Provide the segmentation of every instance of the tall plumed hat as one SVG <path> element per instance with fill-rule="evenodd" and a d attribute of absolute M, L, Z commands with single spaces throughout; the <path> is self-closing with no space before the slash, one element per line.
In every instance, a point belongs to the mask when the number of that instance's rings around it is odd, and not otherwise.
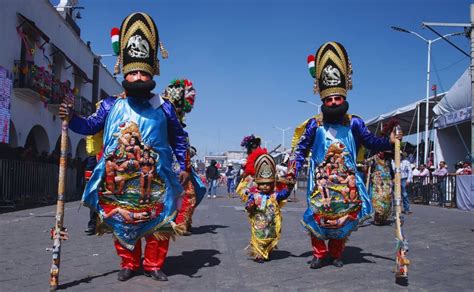
<path fill-rule="evenodd" d="M 252 148 L 255 148 L 261 145 L 261 139 L 258 137 L 256 137 L 252 134 L 248 136 L 245 136 L 241 142 L 241 147 L 245 147 L 248 150 Z"/>
<path fill-rule="evenodd" d="M 167 58 L 168 54 L 160 40 L 158 30 L 154 21 L 149 15 L 141 12 L 130 14 L 123 22 L 118 32 L 116 28 L 112 29 L 112 42 L 114 42 L 114 36 L 119 32 L 118 49 L 118 59 L 114 69 L 114 74 L 120 73 L 120 65 L 124 76 L 130 72 L 139 70 L 147 73 L 151 76 L 155 75 L 159 75 L 159 61 L 157 57 L 158 48 L 160 50 L 163 58 Z"/>
<path fill-rule="evenodd" d="M 352 89 L 352 81 L 351 77 L 352 73 L 352 66 L 346 50 L 341 43 L 334 42 L 327 42 L 318 49 L 315 55 L 310 55 L 307 60 L 310 73 L 313 78 L 315 78 L 314 85 L 314 94 L 320 93 L 321 100 L 332 95 L 340 95 L 346 97 L 348 90 Z"/>
<path fill-rule="evenodd" d="M 256 159 L 255 164 L 255 179 L 256 183 L 270 183 L 275 181 L 276 175 L 276 167 L 275 162 L 272 156 L 268 154 L 262 154 Z"/>

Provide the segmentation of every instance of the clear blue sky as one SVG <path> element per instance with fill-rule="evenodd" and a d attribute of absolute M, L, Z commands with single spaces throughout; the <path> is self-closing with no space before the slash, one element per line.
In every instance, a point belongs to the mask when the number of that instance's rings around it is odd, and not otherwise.
<path fill-rule="evenodd" d="M 161 92 L 169 81 L 178 77 L 191 79 L 197 91 L 196 107 L 187 117 L 191 143 L 198 148 L 199 153 L 241 149 L 239 144 L 243 136 L 253 133 L 269 141 L 269 149 L 282 141 L 281 132 L 272 127 L 293 128 L 316 112 L 316 107 L 295 101 L 302 98 L 319 104 L 319 97 L 312 94 L 312 79 L 307 69 L 306 56 L 314 53 L 321 44 L 327 41 L 339 41 L 347 48 L 354 70 L 353 80 L 354 88 L 348 95 L 349 111 L 367 119 L 425 97 L 427 45 L 413 35 L 392 31 L 389 26 L 399 26 L 417 32 L 426 38 L 436 38 L 433 32 L 421 27 L 422 21 L 469 23 L 469 0 L 334 0 L 330 1 L 278 0 L 271 1 L 259 0 L 133 0 L 98 1 L 94 0 L 79 0 L 79 5 L 86 8 L 81 11 L 82 19 L 78 21 L 84 41 L 90 41 L 96 54 L 111 54 L 110 31 L 113 26 L 119 27 L 123 19 L 132 12 L 142 11 L 151 15 L 157 24 L 161 38 L 170 55 L 169 59 L 161 61 L 161 76 L 155 78 L 158 85 L 155 90 Z M 440 41 L 432 46 L 432 82 L 437 84 L 440 92 L 449 88 L 469 65 L 469 59 L 444 42 Z M 468 38 L 456 36 L 450 39 L 466 52 L 470 51 Z M 104 58 L 103 62 L 112 71 L 116 58 Z M 454 28 L 438 28 L 442 34 L 459 31 Z M 287 131 L 285 141 L 288 146 L 293 131 Z"/>

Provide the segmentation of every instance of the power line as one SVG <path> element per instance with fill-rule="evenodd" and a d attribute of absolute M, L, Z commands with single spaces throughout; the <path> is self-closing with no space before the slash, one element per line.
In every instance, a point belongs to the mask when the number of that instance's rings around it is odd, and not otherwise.
<path fill-rule="evenodd" d="M 470 59 L 467 57 L 462 57 L 462 58 L 455 62 L 447 66 L 440 69 L 434 70 L 431 72 L 437 72 L 445 70 L 450 68 L 454 66 L 467 59 Z"/>

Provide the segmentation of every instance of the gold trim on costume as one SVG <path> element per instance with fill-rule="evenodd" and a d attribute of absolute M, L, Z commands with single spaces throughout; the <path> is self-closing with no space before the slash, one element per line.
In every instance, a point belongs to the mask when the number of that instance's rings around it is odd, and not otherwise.
<path fill-rule="evenodd" d="M 311 226 L 307 225 L 303 220 L 300 220 L 300 222 L 303 226 L 304 227 L 313 235 L 319 239 L 321 239 L 326 240 L 327 238 L 314 230 Z"/>
<path fill-rule="evenodd" d="M 330 87 L 320 92 L 320 96 L 321 100 L 331 95 L 338 95 L 347 96 L 347 91 L 345 88 L 337 87 Z"/>
<path fill-rule="evenodd" d="M 153 76 L 155 71 L 153 69 L 150 65 L 144 62 L 132 62 L 134 63 L 129 63 L 122 68 L 123 73 L 124 77 L 127 73 L 134 71 L 138 71 L 138 70 L 147 72 Z"/>
<path fill-rule="evenodd" d="M 150 46 L 152 46 L 153 50 L 156 50 L 157 43 L 155 34 L 152 27 L 151 31 L 142 21 L 138 20 L 129 28 L 126 28 L 126 33 L 121 41 L 121 50 L 124 50 L 126 46 L 129 39 L 140 29 L 150 43 Z"/>
<path fill-rule="evenodd" d="M 317 70 L 317 76 L 316 74 L 317 79 L 320 79 L 323 70 L 328 61 L 329 60 L 333 61 L 344 76 L 347 76 L 347 67 L 345 67 L 343 62 L 339 56 L 337 56 L 337 54 L 332 51 L 328 50 L 322 57 L 322 58 L 319 63 Z"/>
<path fill-rule="evenodd" d="M 332 45 L 339 55 L 344 67 L 343 67 L 347 74 L 347 72 L 348 64 L 345 55 L 341 49 L 341 48 L 337 43 L 333 42 L 331 42 Z"/>
<path fill-rule="evenodd" d="M 325 44 L 321 47 L 317 53 L 315 60 L 315 66 L 319 67 L 320 62 L 319 61 L 321 57 L 321 55 L 324 50 L 329 44 L 330 43 L 327 43 Z"/>

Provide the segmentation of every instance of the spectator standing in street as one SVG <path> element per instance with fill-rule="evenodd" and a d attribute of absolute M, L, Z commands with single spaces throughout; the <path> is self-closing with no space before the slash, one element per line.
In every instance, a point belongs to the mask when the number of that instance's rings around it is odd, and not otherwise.
<path fill-rule="evenodd" d="M 461 174 L 462 175 L 471 175 L 472 173 L 472 171 L 471 164 L 467 162 L 464 162 L 463 166 L 463 170 Z"/>
<path fill-rule="evenodd" d="M 412 166 L 412 175 L 415 177 L 419 176 L 421 172 L 420 171 L 419 167 L 416 167 L 413 163 Z"/>
<path fill-rule="evenodd" d="M 421 163 L 420 168 L 418 176 L 421 177 L 425 177 L 423 178 L 429 177 L 429 173 L 430 174 L 428 169 L 427 169 L 425 164 L 422 164 Z"/>
<path fill-rule="evenodd" d="M 400 165 L 401 177 L 401 189 L 402 193 L 403 205 L 404 210 L 403 213 L 407 214 L 411 214 L 408 195 L 407 190 L 407 188 L 412 181 L 412 177 L 413 177 L 411 168 L 411 164 L 407 158 L 407 155 L 404 151 L 402 154 L 402 160 Z"/>
<path fill-rule="evenodd" d="M 457 175 L 462 174 L 463 170 L 464 170 L 463 166 L 463 162 L 461 161 L 459 161 L 459 162 L 455 164 L 455 174 Z"/>
<path fill-rule="evenodd" d="M 467 162 L 463 162 L 461 161 L 456 164 L 456 175 L 468 175 L 472 174 L 472 170 L 470 165 L 471 164 Z"/>
<path fill-rule="evenodd" d="M 206 175 L 207 181 L 209 185 L 208 193 L 207 197 L 210 198 L 212 194 L 212 198 L 216 198 L 218 179 L 219 181 L 220 176 L 216 165 L 218 163 L 214 160 L 212 160 L 210 164 L 207 168 L 206 171 Z"/>
<path fill-rule="evenodd" d="M 427 169 L 425 164 L 420 164 L 419 169 L 415 169 L 415 171 L 413 171 L 413 176 L 418 179 L 416 179 L 417 185 L 416 192 L 416 196 L 422 195 L 421 196 L 425 204 L 427 204 L 429 200 L 428 198 L 429 194 L 429 184 L 430 174 L 428 169 Z"/>
<path fill-rule="evenodd" d="M 236 172 L 234 169 L 232 164 L 229 164 L 226 172 L 225 175 L 227 179 L 227 188 L 228 196 L 231 197 L 232 197 L 235 190 L 235 184 Z"/>
<path fill-rule="evenodd" d="M 433 177 L 436 177 L 436 187 L 438 191 L 438 203 L 442 206 L 444 206 L 446 193 L 445 195 L 446 189 L 446 179 L 448 172 L 447 167 L 446 169 L 446 164 L 444 161 L 440 161 L 439 164 L 439 168 L 436 169 L 433 173 Z"/>

